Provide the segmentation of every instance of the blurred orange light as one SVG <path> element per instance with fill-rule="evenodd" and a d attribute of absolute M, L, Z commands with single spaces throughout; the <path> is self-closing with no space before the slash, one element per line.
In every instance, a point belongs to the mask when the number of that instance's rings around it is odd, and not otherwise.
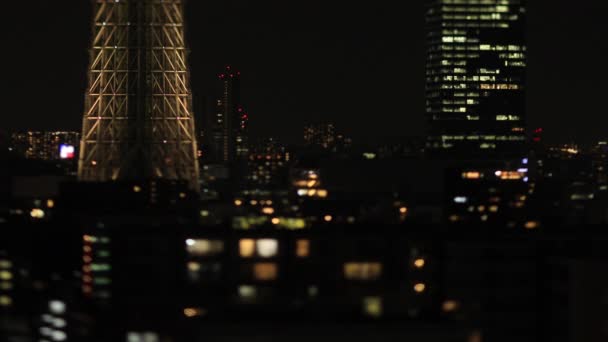
<path fill-rule="evenodd" d="M 423 283 L 418 283 L 414 285 L 414 291 L 417 293 L 423 293 L 426 289 L 426 285 Z"/>

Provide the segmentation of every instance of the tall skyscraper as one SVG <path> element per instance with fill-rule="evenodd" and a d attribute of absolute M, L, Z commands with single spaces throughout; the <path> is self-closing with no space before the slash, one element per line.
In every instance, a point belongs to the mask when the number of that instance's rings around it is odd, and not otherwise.
<path fill-rule="evenodd" d="M 243 107 L 240 102 L 240 72 L 235 70 L 231 66 L 227 66 L 225 71 L 218 75 L 221 85 L 221 94 L 216 103 L 215 116 L 212 121 L 211 153 L 212 157 L 215 161 L 225 163 L 246 158 L 248 154 L 248 124 L 249 116 Z"/>
<path fill-rule="evenodd" d="M 524 29 L 526 18 L 525 0 L 428 0 L 427 13 L 427 41 L 428 49 L 426 73 L 426 110 L 430 124 L 428 147 L 432 152 L 444 152 L 453 157 L 479 158 L 517 156 L 522 153 L 525 142 L 525 98 L 526 50 Z"/>
<path fill-rule="evenodd" d="M 93 24 L 88 83 L 79 164 L 79 180 L 105 182 L 105 181 L 161 178 L 188 181 L 194 189 L 198 185 L 198 172 L 197 149 L 194 120 L 192 112 L 186 45 L 184 35 L 183 0 L 117 0 L 113 1 L 93 1 Z"/>

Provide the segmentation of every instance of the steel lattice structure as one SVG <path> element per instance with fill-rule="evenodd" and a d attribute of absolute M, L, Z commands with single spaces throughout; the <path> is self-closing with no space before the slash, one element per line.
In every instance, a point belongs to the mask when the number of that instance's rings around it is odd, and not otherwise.
<path fill-rule="evenodd" d="M 184 30 L 183 0 L 93 0 L 94 12 L 88 86 L 86 97 L 79 165 L 79 180 L 84 181 L 104 182 L 118 180 L 152 179 L 159 178 L 188 181 L 193 187 L 197 186 L 199 173 L 194 119 L 192 105 Z"/>

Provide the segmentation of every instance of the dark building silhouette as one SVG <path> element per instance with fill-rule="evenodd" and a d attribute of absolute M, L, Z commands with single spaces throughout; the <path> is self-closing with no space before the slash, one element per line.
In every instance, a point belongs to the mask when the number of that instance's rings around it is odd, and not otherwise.
<path fill-rule="evenodd" d="M 242 106 L 240 101 L 240 80 L 241 72 L 234 70 L 231 66 L 227 66 L 225 71 L 218 76 L 221 84 L 221 93 L 216 103 L 214 115 L 211 121 L 212 125 L 210 148 L 211 155 L 210 159 L 215 162 L 220 162 L 227 163 L 246 158 L 248 151 L 248 125 L 249 115 Z"/>

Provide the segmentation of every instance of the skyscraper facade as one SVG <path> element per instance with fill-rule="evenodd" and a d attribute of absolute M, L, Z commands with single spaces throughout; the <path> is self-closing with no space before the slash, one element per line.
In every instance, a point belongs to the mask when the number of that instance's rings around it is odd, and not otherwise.
<path fill-rule="evenodd" d="M 192 109 L 186 46 L 184 37 L 183 0 L 131 0 L 101 1 L 93 1 L 93 18 L 92 39 L 79 165 L 79 180 L 101 182 L 117 180 L 152 179 L 157 178 L 186 181 L 197 188 L 198 176 L 197 147 Z"/>
<path fill-rule="evenodd" d="M 222 162 L 226 163 L 238 160 L 242 160 L 246 158 L 248 154 L 248 125 L 249 115 L 240 102 L 240 80 L 241 72 L 234 70 L 231 66 L 227 66 L 225 71 L 218 75 L 221 86 L 221 93 L 216 103 L 215 115 L 212 121 L 211 153 L 213 159 L 217 162 Z"/>
<path fill-rule="evenodd" d="M 444 153 L 453 157 L 464 156 L 468 158 L 518 156 L 522 153 L 525 142 L 525 95 L 526 57 L 525 31 L 526 11 L 525 0 L 428 0 L 426 21 L 427 25 L 426 108 L 430 129 L 427 147 L 433 152 Z"/>

